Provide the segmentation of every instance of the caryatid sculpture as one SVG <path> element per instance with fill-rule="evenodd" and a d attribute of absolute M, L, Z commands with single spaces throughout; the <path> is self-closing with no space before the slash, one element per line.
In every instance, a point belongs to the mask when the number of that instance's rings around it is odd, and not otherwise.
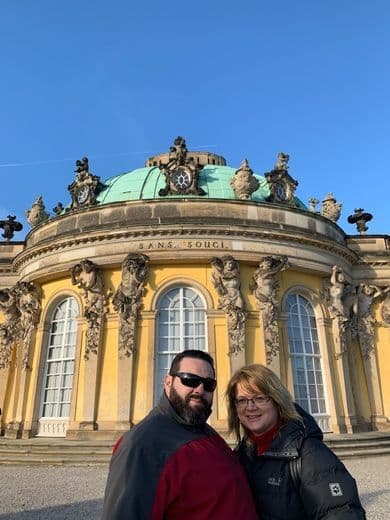
<path fill-rule="evenodd" d="M 149 256 L 139 253 L 130 253 L 123 262 L 122 269 L 122 280 L 113 298 L 113 304 L 114 308 L 119 314 L 120 323 L 119 336 L 119 351 L 122 356 L 130 357 L 135 350 L 136 346 L 135 342 L 136 322 L 142 303 L 142 298 L 145 292 L 145 285 L 149 271 Z"/>
<path fill-rule="evenodd" d="M 276 278 L 277 273 L 283 271 L 289 267 L 287 256 L 283 255 L 281 256 L 266 256 L 260 262 L 258 267 L 253 276 L 253 281 L 250 287 L 256 298 L 259 308 L 262 313 L 267 364 L 271 364 L 273 358 L 279 351 L 279 333 L 278 328 L 279 304 L 277 295 L 279 287 L 279 283 Z"/>
<path fill-rule="evenodd" d="M 213 269 L 212 274 L 212 282 L 219 296 L 218 308 L 224 311 L 227 316 L 229 343 L 229 355 L 236 355 L 245 348 L 245 327 L 246 315 L 245 306 L 241 291 L 240 275 L 238 262 L 231 256 L 225 256 L 221 258 L 214 257 L 211 261 Z"/>
<path fill-rule="evenodd" d="M 14 288 L 16 296 L 17 305 L 20 313 L 19 326 L 19 331 L 23 344 L 23 367 L 28 369 L 28 363 L 32 334 L 40 320 L 42 293 L 41 288 L 33 282 L 22 281 L 17 283 Z"/>
<path fill-rule="evenodd" d="M 0 325 L 0 368 L 8 368 L 12 355 L 12 351 L 18 337 L 18 323 L 20 316 L 20 312 L 17 306 L 15 288 L 8 288 L 0 290 L 0 312 L 3 316 L 3 321 Z"/>
<path fill-rule="evenodd" d="M 389 287 L 385 289 L 371 284 L 361 283 L 358 288 L 356 301 L 353 310 L 357 320 L 357 328 L 356 332 L 359 340 L 363 358 L 368 359 L 374 350 L 374 338 L 376 321 L 373 310 L 374 303 L 379 299 L 385 296 L 390 289 Z"/>
<path fill-rule="evenodd" d="M 86 259 L 74 266 L 71 270 L 71 276 L 72 284 L 77 286 L 83 290 L 83 297 L 85 306 L 84 311 L 84 316 L 87 322 L 86 343 L 84 358 L 88 361 L 90 353 L 97 354 L 99 345 L 99 341 L 101 332 L 102 320 L 107 313 L 107 309 L 109 294 L 105 295 L 103 274 L 100 268 L 90 260 Z"/>

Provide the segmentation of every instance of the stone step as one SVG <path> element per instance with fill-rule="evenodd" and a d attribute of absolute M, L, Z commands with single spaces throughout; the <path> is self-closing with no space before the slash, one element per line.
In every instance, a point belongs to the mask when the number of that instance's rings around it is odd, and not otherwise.
<path fill-rule="evenodd" d="M 70 456 L 64 457 L 59 455 L 54 457 L 53 455 L 42 457 L 35 455 L 22 456 L 14 455 L 15 456 L 1 457 L 0 461 L 0 465 L 63 465 L 67 464 L 72 465 L 81 465 L 85 466 L 90 465 L 108 465 L 110 460 L 110 456 L 88 457 L 82 456 Z"/>
<path fill-rule="evenodd" d="M 367 450 L 340 450 L 334 451 L 341 460 L 353 458 L 363 458 L 377 456 L 390 455 L 390 446 L 385 448 L 371 448 Z"/>
<path fill-rule="evenodd" d="M 110 460 L 114 441 L 77 441 L 62 439 L 36 438 L 15 440 L 0 438 L 0 464 L 38 464 L 59 465 L 63 464 L 78 465 L 108 464 Z M 357 457 L 379 456 L 390 453 L 390 435 L 376 432 L 370 432 L 365 434 L 343 435 L 337 436 L 333 435 L 325 437 L 326 444 L 342 459 Z"/>

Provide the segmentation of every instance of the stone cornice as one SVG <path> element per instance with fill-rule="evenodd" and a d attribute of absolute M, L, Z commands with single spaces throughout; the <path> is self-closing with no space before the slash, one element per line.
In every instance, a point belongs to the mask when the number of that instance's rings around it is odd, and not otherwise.
<path fill-rule="evenodd" d="M 264 253 L 267 253 L 267 244 L 279 244 L 283 248 L 300 246 L 317 252 L 324 251 L 344 260 L 347 264 L 356 264 L 359 260 L 359 255 L 346 247 L 344 233 L 338 226 L 318 215 L 274 204 L 263 205 L 238 201 L 195 201 L 186 199 L 184 205 L 172 200 L 126 203 L 90 208 L 86 210 L 70 212 L 32 230 L 27 238 L 25 249 L 16 256 L 13 263 L 13 269 L 24 276 L 23 271 L 32 263 L 43 258 L 50 267 L 50 255 L 58 254 L 62 257 L 71 251 L 73 255 L 72 260 L 78 260 L 85 254 L 91 255 L 92 247 L 94 259 L 102 258 L 101 264 L 108 265 L 118 263 L 118 256 L 124 257 L 124 244 L 140 240 L 152 240 L 209 239 L 228 240 L 247 244 L 246 259 L 251 257 L 249 243 L 255 244 L 264 243 Z M 165 257 L 161 251 L 148 251 L 152 260 Z M 254 263 L 258 257 L 258 246 L 252 256 Z M 191 258 L 191 251 L 184 251 L 181 256 Z M 33 267 L 27 272 L 32 275 L 37 270 Z M 57 259 L 56 264 L 59 269 L 62 262 Z M 235 246 L 234 255 L 240 249 Z M 76 256 L 79 248 L 80 256 Z"/>

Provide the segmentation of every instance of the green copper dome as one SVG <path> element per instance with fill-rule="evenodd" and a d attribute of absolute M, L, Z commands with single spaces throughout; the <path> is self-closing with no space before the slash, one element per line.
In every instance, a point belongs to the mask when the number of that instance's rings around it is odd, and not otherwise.
<path fill-rule="evenodd" d="M 97 200 L 99 204 L 106 204 L 123 201 L 161 199 L 170 199 L 174 198 L 178 199 L 187 198 L 238 200 L 230 183 L 237 169 L 228 166 L 212 165 L 209 164 L 204 166 L 199 175 L 199 186 L 205 191 L 206 195 L 174 194 L 170 194 L 166 196 L 159 196 L 159 190 L 165 187 L 165 177 L 157 166 L 141 168 L 109 178 L 104 183 L 104 187 L 97 196 Z M 260 184 L 258 190 L 252 194 L 249 200 L 255 202 L 267 202 L 270 194 L 268 184 L 264 177 L 254 174 Z M 297 206 L 306 209 L 304 205 L 297 199 L 295 199 Z"/>

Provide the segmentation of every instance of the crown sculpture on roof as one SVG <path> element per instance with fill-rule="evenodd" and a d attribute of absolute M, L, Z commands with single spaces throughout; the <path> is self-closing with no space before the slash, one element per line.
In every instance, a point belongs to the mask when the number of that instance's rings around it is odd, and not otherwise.
<path fill-rule="evenodd" d="M 199 179 L 199 174 L 203 167 L 195 162 L 193 158 L 187 156 L 188 152 L 184 138 L 179 136 L 174 140 L 174 145 L 170 147 L 170 150 L 168 163 L 159 165 L 159 169 L 165 177 L 165 187 L 159 190 L 159 196 L 166 196 L 170 194 L 181 194 L 204 195 L 207 193 L 198 185 Z"/>
<path fill-rule="evenodd" d="M 295 190 L 299 183 L 289 175 L 288 171 L 289 167 L 288 163 L 289 159 L 289 155 L 282 152 L 279 152 L 277 160 L 272 171 L 264 173 L 269 187 L 270 193 L 269 201 L 274 202 L 294 205 L 294 196 Z"/>
<path fill-rule="evenodd" d="M 96 176 L 89 172 L 89 162 L 87 157 L 83 157 L 82 159 L 76 161 L 76 177 L 74 182 L 68 186 L 68 190 L 72 196 L 71 209 L 76 209 L 91 206 L 96 204 L 96 196 L 100 183 L 100 177 Z"/>

